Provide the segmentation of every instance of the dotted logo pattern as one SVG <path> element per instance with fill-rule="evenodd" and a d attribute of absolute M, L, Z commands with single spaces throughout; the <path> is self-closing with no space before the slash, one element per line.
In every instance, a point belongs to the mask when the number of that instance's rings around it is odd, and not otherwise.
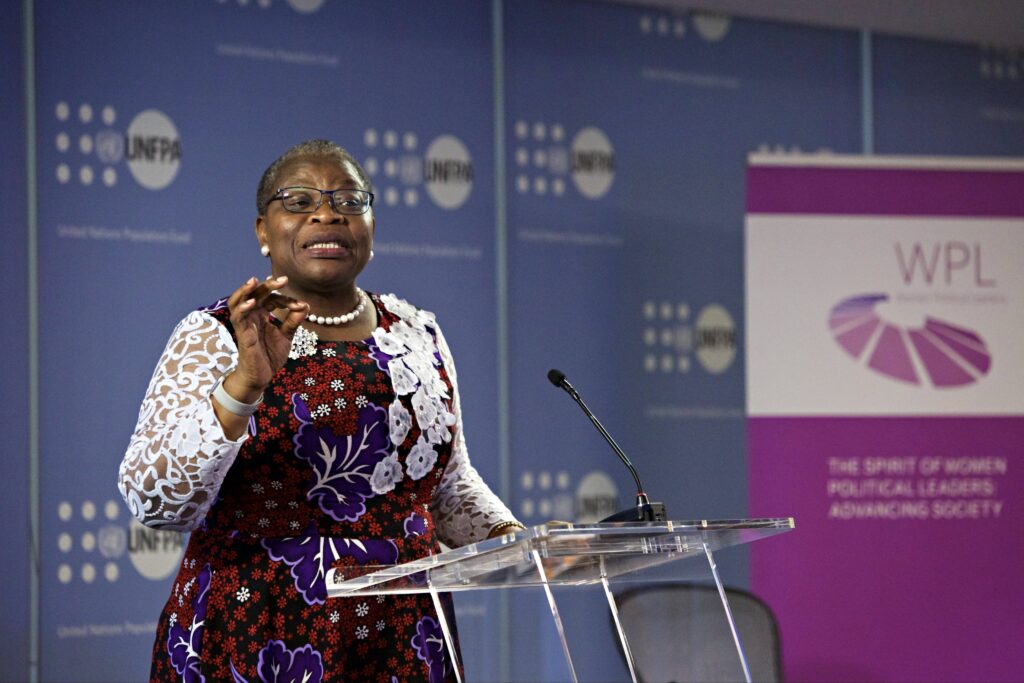
<path fill-rule="evenodd" d="M 54 172 L 59 183 L 66 184 L 74 180 L 84 186 L 93 185 L 99 175 L 100 182 L 107 187 L 113 187 L 119 180 L 117 169 L 113 166 L 123 158 L 124 137 L 110 127 L 117 121 L 118 113 L 112 105 L 101 106 L 98 115 L 90 103 L 82 103 L 73 111 L 68 102 L 60 101 L 55 105 L 54 116 L 63 126 L 54 139 L 55 147 L 61 156 Z"/>
<path fill-rule="evenodd" d="M 419 205 L 424 191 L 437 206 L 446 209 L 456 209 L 465 203 L 472 188 L 473 167 L 469 152 L 462 141 L 452 135 L 442 135 L 434 139 L 421 151 L 420 135 L 414 131 L 368 128 L 363 134 L 362 166 L 374 184 L 379 200 L 391 207 L 403 206 L 413 208 Z"/>
<path fill-rule="evenodd" d="M 566 189 L 566 182 L 570 169 L 569 149 L 566 145 L 566 134 L 564 126 L 558 123 L 530 122 L 519 120 L 514 124 L 513 132 L 517 145 L 513 154 L 514 180 L 516 191 L 521 194 L 526 194 L 562 196 Z"/>
<path fill-rule="evenodd" d="M 538 523 L 552 519 L 569 520 L 574 517 L 574 499 L 569 490 L 572 482 L 568 472 L 560 471 L 556 473 L 546 470 L 524 470 L 520 475 L 519 482 L 520 496 L 518 516 L 524 520 L 530 520 Z"/>
<path fill-rule="evenodd" d="M 124 133 L 111 127 L 118 122 L 118 112 L 111 104 L 103 105 L 97 112 L 90 102 L 80 103 L 74 111 L 67 101 L 58 101 L 54 108 L 54 115 L 60 127 L 54 139 L 54 144 L 60 156 L 55 169 L 56 178 L 61 185 L 76 181 L 84 187 L 100 183 L 107 187 L 113 187 L 120 181 L 119 166 L 123 161 L 138 184 L 148 189 L 157 190 L 167 187 L 175 178 L 181 163 L 181 146 L 177 130 L 170 118 L 158 110 L 151 109 L 140 112 L 134 116 Z"/>
<path fill-rule="evenodd" d="M 639 16 L 638 27 L 640 33 L 657 39 L 682 40 L 689 34 L 687 21 L 698 36 L 706 42 L 719 42 L 723 40 L 731 28 L 731 18 L 723 14 L 703 12 L 693 12 L 686 15 L 681 15 L 664 12 L 645 12 Z"/>
<path fill-rule="evenodd" d="M 701 309 L 695 320 L 691 320 L 691 308 L 687 302 L 647 301 L 642 304 L 643 327 L 642 338 L 645 349 L 643 356 L 643 368 L 646 373 L 690 373 L 694 357 L 707 372 L 717 374 L 726 371 L 734 360 L 738 347 L 735 324 L 727 310 L 719 304 L 709 304 Z"/>
<path fill-rule="evenodd" d="M 286 0 L 286 4 L 295 11 L 302 14 L 311 14 L 321 9 L 326 0 Z M 249 7 L 256 7 L 263 10 L 269 9 L 274 4 L 274 0 L 216 0 L 216 4 L 225 5 L 232 4 L 242 8 Z"/>
<path fill-rule="evenodd" d="M 758 146 L 755 151 L 761 154 L 791 155 L 814 154 L 828 155 L 833 153 L 832 148 L 820 147 L 813 151 L 804 151 L 799 145 L 791 144 L 762 142 Z"/>
<path fill-rule="evenodd" d="M 56 506 L 57 519 L 61 522 L 55 541 L 60 557 L 55 570 L 57 580 L 63 584 L 93 584 L 103 580 L 111 584 L 121 579 L 126 560 L 144 578 L 155 580 L 164 579 L 177 568 L 183 549 L 184 538 L 182 533 L 149 529 L 123 514 L 123 502 L 112 500 L 103 501 L 101 512 L 96 502 L 87 499 L 77 504 L 66 500 Z"/>
<path fill-rule="evenodd" d="M 517 120 L 513 125 L 514 149 L 511 161 L 511 175 L 516 193 L 543 196 L 561 197 L 565 195 L 569 178 L 582 197 L 594 200 L 601 198 L 609 191 L 615 176 L 615 151 L 605 133 L 596 127 L 589 126 L 575 132 L 570 143 L 564 124 L 553 122 Z"/>
<path fill-rule="evenodd" d="M 76 581 L 86 584 L 92 584 L 101 578 L 110 583 L 117 581 L 121 574 L 120 559 L 125 553 L 127 535 L 124 528 L 117 523 L 121 513 L 122 505 L 112 500 L 105 501 L 101 515 L 94 501 L 86 500 L 76 507 L 70 501 L 63 501 L 58 504 L 56 511 L 58 519 L 65 524 L 56 536 L 56 544 L 62 558 L 56 568 L 56 577 L 61 584 L 69 584 Z"/>
<path fill-rule="evenodd" d="M 642 14 L 639 20 L 639 28 L 642 34 L 654 35 L 660 37 L 681 39 L 686 35 L 687 29 L 685 20 L 678 16 L 674 17 L 666 14 L 653 15 L 649 14 Z"/>
<path fill-rule="evenodd" d="M 1007 48 L 995 46 L 981 45 L 978 65 L 979 75 L 982 79 L 1000 81 L 1018 81 L 1024 74 L 1024 52 L 1014 48 Z"/>

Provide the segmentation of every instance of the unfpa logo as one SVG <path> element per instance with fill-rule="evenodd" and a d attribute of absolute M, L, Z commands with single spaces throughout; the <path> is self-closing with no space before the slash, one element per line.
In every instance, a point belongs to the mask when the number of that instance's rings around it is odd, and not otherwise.
<path fill-rule="evenodd" d="M 121 520 L 123 503 L 108 499 L 101 509 L 94 501 L 86 500 L 76 507 L 69 501 L 61 501 L 57 507 L 57 516 L 60 522 L 56 544 L 60 554 L 56 568 L 56 579 L 63 584 L 78 582 L 92 584 L 102 578 L 111 583 L 119 581 L 126 554 L 138 574 L 147 579 L 158 581 L 167 578 L 178 567 L 184 547 L 184 538 L 182 533 L 148 528 L 129 518 L 127 525 Z"/>
<path fill-rule="evenodd" d="M 130 171 L 139 184 L 151 190 L 158 190 L 166 187 L 173 181 L 179 170 L 182 155 L 180 138 L 172 121 L 160 111 L 152 109 L 141 112 L 133 120 L 126 135 L 126 157 Z"/>
<path fill-rule="evenodd" d="M 890 300 L 888 295 L 879 293 L 851 297 L 841 301 L 832 308 L 829 319 L 829 326 L 836 341 L 847 354 L 868 366 L 871 370 L 895 380 L 915 385 L 930 385 L 936 388 L 949 388 L 973 384 L 988 373 L 992 362 L 986 343 L 976 332 L 927 316 L 922 326 L 904 327 L 883 319 L 876 311 L 876 306 Z"/>
<path fill-rule="evenodd" d="M 302 14 L 311 14 L 320 10 L 324 4 L 325 0 L 287 0 L 286 4 L 292 8 L 295 12 Z M 240 7 L 245 7 L 250 5 L 250 0 L 216 0 L 218 4 L 224 5 L 229 3 L 236 4 Z M 273 0 L 255 0 L 255 6 L 262 10 L 270 9 L 273 4 Z"/>
<path fill-rule="evenodd" d="M 616 165 L 614 148 L 604 131 L 592 126 L 583 128 L 568 142 L 566 129 L 562 124 L 520 120 L 514 124 L 515 150 L 513 155 L 516 191 L 521 194 L 551 195 L 559 198 L 565 194 L 569 178 L 583 197 L 593 200 L 599 199 L 607 194 L 614 180 Z"/>
<path fill-rule="evenodd" d="M 473 168 L 468 150 L 458 138 L 450 135 L 443 135 L 432 142 L 426 151 L 424 162 L 424 179 L 428 193 L 437 205 L 446 209 L 455 209 L 462 205 L 467 199 L 472 188 Z"/>
<path fill-rule="evenodd" d="M 614 178 L 615 168 L 614 151 L 608 138 L 602 131 L 594 127 L 588 127 L 578 133 L 572 142 L 572 164 L 571 169 L 573 181 L 581 194 L 590 199 L 598 199 L 608 192 Z"/>
<path fill-rule="evenodd" d="M 711 303 L 702 308 L 695 320 L 691 320 L 690 305 L 684 302 L 673 303 L 669 301 L 660 302 L 648 301 L 643 304 L 643 316 L 646 326 L 643 332 L 644 343 L 647 348 L 643 360 L 645 371 L 668 373 L 674 372 L 687 373 L 691 368 L 691 357 L 695 355 L 698 362 L 709 374 L 721 374 L 730 368 L 737 352 L 738 344 L 736 325 L 728 311 L 719 304 Z"/>
<path fill-rule="evenodd" d="M 384 203 L 390 207 L 403 203 L 410 208 L 418 205 L 422 190 L 440 208 L 450 210 L 459 209 L 467 200 L 473 188 L 474 166 L 468 149 L 460 139 L 452 135 L 441 135 L 435 139 L 420 153 L 420 137 L 416 132 L 408 131 L 400 135 L 395 129 L 379 132 L 375 129 L 366 129 L 363 141 L 367 151 L 363 158 L 363 168 L 380 188 Z"/>
<path fill-rule="evenodd" d="M 67 103 L 59 102 L 55 110 L 56 119 L 70 130 L 60 130 L 56 138 L 56 147 L 62 158 L 56 169 L 57 180 L 64 185 L 76 177 L 82 185 L 88 186 L 94 183 L 99 168 L 99 177 L 104 185 L 112 188 L 119 180 L 119 164 L 126 162 L 130 173 L 139 185 L 150 190 L 159 190 L 171 185 L 180 168 L 182 155 L 181 140 L 173 121 L 164 113 L 154 108 L 137 113 L 124 133 L 113 127 L 118 117 L 116 110 L 109 105 L 102 108 L 99 121 L 106 126 L 96 130 L 89 130 L 96 122 L 91 104 L 82 104 L 77 111 L 77 124 Z M 71 168 L 71 137 L 77 134 L 78 150 L 86 159 L 75 169 Z M 75 131 L 70 128 L 80 124 L 85 130 Z"/>

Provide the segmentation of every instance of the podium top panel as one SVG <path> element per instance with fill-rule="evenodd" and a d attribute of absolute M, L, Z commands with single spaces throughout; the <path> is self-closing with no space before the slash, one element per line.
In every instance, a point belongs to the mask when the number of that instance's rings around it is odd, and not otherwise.
<path fill-rule="evenodd" d="M 421 593 L 433 589 L 446 592 L 551 585 L 585 585 L 632 575 L 657 566 L 728 547 L 744 544 L 793 529 L 796 525 L 791 517 L 747 520 L 705 520 L 554 525 L 544 524 L 397 565 L 364 565 L 331 569 L 326 576 L 328 597 L 339 597 L 376 594 Z"/>

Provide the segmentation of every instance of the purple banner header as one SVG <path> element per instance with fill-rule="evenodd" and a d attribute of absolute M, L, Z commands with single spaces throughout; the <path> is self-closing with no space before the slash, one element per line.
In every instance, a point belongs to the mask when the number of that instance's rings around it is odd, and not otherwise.
<path fill-rule="evenodd" d="M 904 168 L 841 168 L 825 166 L 751 166 L 747 172 L 747 213 L 948 216 L 1024 217 L 1024 172 L 1018 170 L 992 171 Z"/>

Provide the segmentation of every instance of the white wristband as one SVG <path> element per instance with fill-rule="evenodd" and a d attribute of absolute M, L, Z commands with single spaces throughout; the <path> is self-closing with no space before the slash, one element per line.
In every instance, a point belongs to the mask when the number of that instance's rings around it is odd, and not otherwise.
<path fill-rule="evenodd" d="M 256 402 L 251 404 L 239 401 L 232 397 L 223 387 L 224 377 L 222 376 L 215 385 L 212 395 L 223 408 L 236 415 L 244 417 L 250 416 L 255 413 L 263 402 L 263 396 L 262 394 Z"/>

